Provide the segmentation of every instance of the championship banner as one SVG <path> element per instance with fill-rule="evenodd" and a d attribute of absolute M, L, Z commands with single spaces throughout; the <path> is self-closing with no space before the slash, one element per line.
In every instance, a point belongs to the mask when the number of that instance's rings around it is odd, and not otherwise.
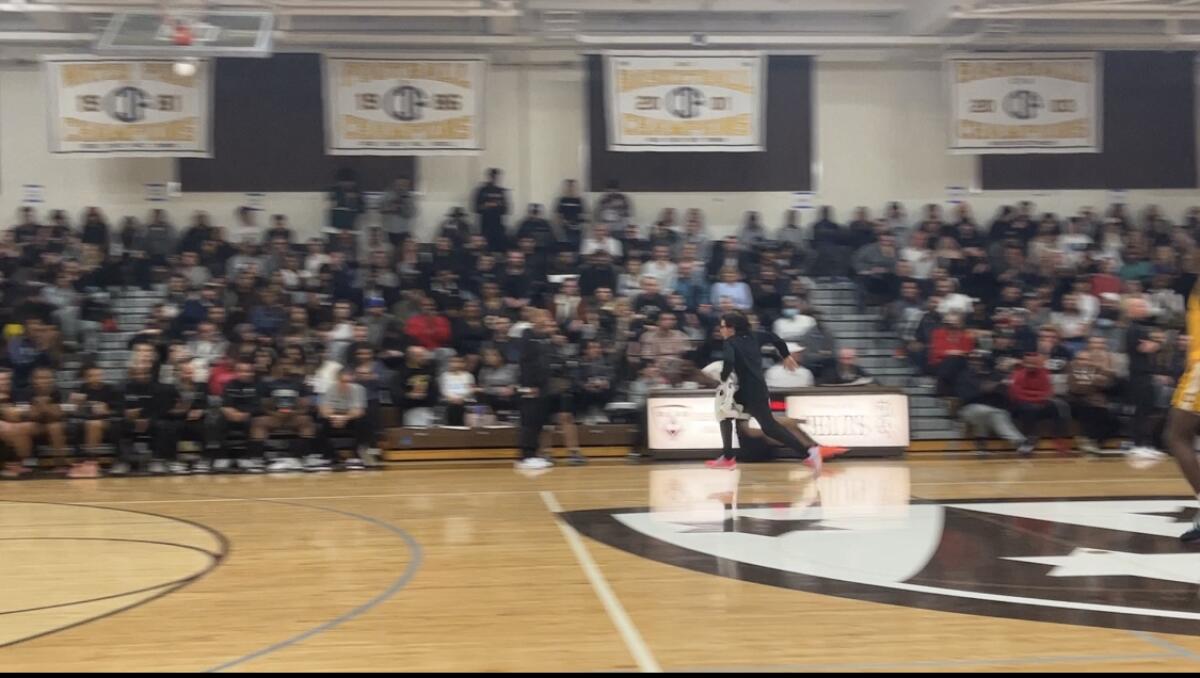
<path fill-rule="evenodd" d="M 950 83 L 951 125 L 949 146 L 952 153 L 967 154 L 1063 153 L 1098 153 L 1101 149 L 1101 98 L 1099 54 L 1048 53 L 1044 54 L 1024 54 L 974 55 L 948 58 L 947 69 Z"/>
<path fill-rule="evenodd" d="M 702 151 L 752 152 L 762 151 L 765 138 L 765 68 L 762 54 L 755 52 L 657 52 L 645 53 L 611 52 L 605 55 L 606 107 L 608 150 L 632 152 L 661 151 L 691 152 Z"/>
<path fill-rule="evenodd" d="M 49 149 L 52 154 L 103 157 L 212 157 L 211 120 L 211 63 L 204 60 L 196 61 L 194 74 L 178 76 L 170 59 L 130 59 L 112 58 L 96 59 L 73 56 L 45 57 L 44 64 L 49 104 Z"/>
<path fill-rule="evenodd" d="M 438 155 L 479 153 L 484 147 L 483 98 L 487 62 L 484 57 L 469 56 L 452 58 L 352 58 L 328 57 L 323 60 L 327 150 L 330 155 Z"/>

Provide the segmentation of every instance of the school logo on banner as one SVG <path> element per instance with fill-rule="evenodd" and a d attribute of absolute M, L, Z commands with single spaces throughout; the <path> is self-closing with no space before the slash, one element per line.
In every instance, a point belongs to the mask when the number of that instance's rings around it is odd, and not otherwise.
<path fill-rule="evenodd" d="M 607 94 L 606 99 L 609 151 L 762 151 L 765 135 L 763 115 L 765 91 L 762 54 L 756 53 L 636 53 L 614 52 L 605 55 Z"/>
<path fill-rule="evenodd" d="M 211 67 L 208 61 L 199 61 L 193 75 L 179 75 L 173 71 L 173 60 L 121 59 L 98 59 L 65 56 L 45 58 L 44 64 L 49 100 L 49 151 L 55 154 L 84 154 L 96 157 L 140 156 L 211 157 Z"/>
<path fill-rule="evenodd" d="M 985 154 L 1006 153 L 1100 152 L 1101 109 L 1099 79 L 1099 56 L 1094 54 L 1022 54 L 976 55 L 950 58 L 947 62 L 951 108 L 950 151 L 957 153 Z"/>
<path fill-rule="evenodd" d="M 477 153 L 483 149 L 483 122 L 482 107 L 486 61 L 483 57 L 465 57 L 441 59 L 409 58 L 331 58 L 324 60 L 327 152 L 333 155 L 422 155 Z"/>

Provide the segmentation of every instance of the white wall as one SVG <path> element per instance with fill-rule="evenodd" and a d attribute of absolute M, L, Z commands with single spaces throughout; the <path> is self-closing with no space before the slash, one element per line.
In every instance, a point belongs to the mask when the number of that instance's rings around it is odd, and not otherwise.
<path fill-rule="evenodd" d="M 833 205 L 842 219 L 858 204 L 877 210 L 888 200 L 902 200 L 912 213 L 924 202 L 945 202 L 947 186 L 977 186 L 977 163 L 972 156 L 953 156 L 944 152 L 946 121 L 940 70 L 935 63 L 841 62 L 822 57 L 817 64 L 815 82 L 815 157 L 816 203 Z M 428 231 L 451 206 L 468 204 L 471 190 L 489 166 L 502 167 L 518 215 L 530 201 L 552 204 L 563 178 L 587 179 L 583 67 L 494 65 L 488 81 L 487 150 L 479 156 L 421 158 L 419 172 L 423 203 L 423 230 Z M 46 186 L 46 208 L 63 208 L 77 214 L 85 205 L 101 205 L 111 218 L 144 212 L 155 205 L 144 201 L 144 183 L 174 180 L 174 162 L 166 159 L 83 159 L 51 157 L 46 150 L 45 94 L 40 70 L 31 66 L 0 67 L 0 214 L 11 215 L 21 203 L 23 183 Z M 748 208 L 761 211 L 769 225 L 778 224 L 792 197 L 788 192 L 754 193 L 641 193 L 633 196 L 639 220 L 648 224 L 662 207 L 702 208 L 714 233 L 730 231 Z M 1107 199 L 1106 191 L 1055 191 L 1038 193 L 996 192 L 973 194 L 968 199 L 982 218 L 1001 204 L 1032 197 L 1041 209 L 1071 213 L 1083 204 L 1102 206 Z M 287 213 L 298 230 L 315 233 L 325 217 L 321 194 L 267 194 L 266 211 Z M 224 224 L 243 199 L 243 194 L 185 194 L 165 205 L 180 223 L 194 209 L 205 209 Z M 1200 190 L 1129 191 L 1129 201 L 1136 206 L 1157 202 L 1173 215 L 1200 201 Z"/>

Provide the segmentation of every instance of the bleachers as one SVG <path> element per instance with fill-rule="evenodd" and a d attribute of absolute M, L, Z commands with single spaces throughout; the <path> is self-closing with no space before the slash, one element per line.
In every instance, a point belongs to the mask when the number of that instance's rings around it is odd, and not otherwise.
<path fill-rule="evenodd" d="M 896 349 L 900 347 L 900 341 L 894 333 L 880 328 L 880 316 L 878 311 L 858 312 L 853 282 L 817 282 L 809 294 L 809 300 L 822 317 L 822 323 L 834 337 L 839 347 L 854 348 L 858 354 L 860 364 L 881 385 L 901 387 L 909 396 L 911 438 L 915 441 L 964 440 L 964 432 L 961 425 L 954 419 L 945 403 L 934 396 L 933 388 L 919 382 L 917 372 L 906 360 L 896 357 Z"/>

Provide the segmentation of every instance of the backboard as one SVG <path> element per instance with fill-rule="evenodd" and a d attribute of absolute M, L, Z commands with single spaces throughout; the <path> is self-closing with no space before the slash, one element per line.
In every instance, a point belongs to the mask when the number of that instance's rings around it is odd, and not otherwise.
<path fill-rule="evenodd" d="M 274 17 L 269 12 L 243 11 L 217 11 L 183 16 L 189 26 L 192 38 L 191 44 L 185 45 L 176 44 L 172 27 L 162 13 L 144 11 L 114 13 L 95 47 L 96 53 L 115 56 L 146 56 L 180 58 L 227 57 L 271 57 Z"/>

